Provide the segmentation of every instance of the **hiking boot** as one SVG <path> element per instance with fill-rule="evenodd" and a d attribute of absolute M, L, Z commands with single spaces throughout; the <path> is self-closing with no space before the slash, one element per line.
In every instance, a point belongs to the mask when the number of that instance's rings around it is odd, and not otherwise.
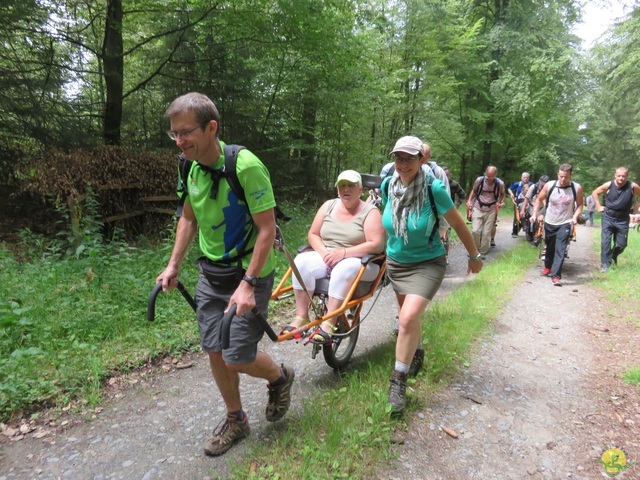
<path fill-rule="evenodd" d="M 496 245 L 495 241 L 493 240 L 495 239 L 491 239 L 490 244 L 491 247 L 495 247 Z"/>
<path fill-rule="evenodd" d="M 421 368 L 422 368 L 424 359 L 425 353 L 424 349 L 420 346 L 416 351 L 412 359 L 409 370 L 407 373 L 407 377 L 416 377 Z"/>
<path fill-rule="evenodd" d="M 234 415 L 228 416 L 222 421 L 218 425 L 214 430 L 212 437 L 208 439 L 204 450 L 206 455 L 213 456 L 218 456 L 223 454 L 229 450 L 235 443 L 246 437 L 250 434 L 250 428 L 247 417 L 245 412 L 243 421 L 239 421 Z"/>
<path fill-rule="evenodd" d="M 393 335 L 397 337 L 399 333 L 399 318 L 397 315 L 394 320 L 393 333 Z"/>
<path fill-rule="evenodd" d="M 551 272 L 551 268 L 547 268 L 545 267 L 540 273 L 541 276 L 548 276 Z"/>
<path fill-rule="evenodd" d="M 282 418 L 287 412 L 289 408 L 291 399 L 290 390 L 295 378 L 295 373 L 293 368 L 282 365 L 280 366 L 286 377 L 286 381 L 280 385 L 274 386 L 268 384 L 268 404 L 265 412 L 266 420 L 270 422 L 274 422 Z"/>
<path fill-rule="evenodd" d="M 407 374 L 394 370 L 390 379 L 390 387 L 388 400 L 392 407 L 392 414 L 400 414 L 404 409 L 406 405 L 406 390 Z"/>
<path fill-rule="evenodd" d="M 562 282 L 560 278 L 556 277 L 553 277 L 552 280 L 552 284 L 555 286 L 562 286 Z"/>

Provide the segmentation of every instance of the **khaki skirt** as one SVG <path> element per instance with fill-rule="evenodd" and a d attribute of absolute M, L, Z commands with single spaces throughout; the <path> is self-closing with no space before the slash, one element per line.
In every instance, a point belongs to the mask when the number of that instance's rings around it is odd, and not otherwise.
<path fill-rule="evenodd" d="M 429 260 L 417 263 L 398 263 L 387 257 L 387 274 L 393 288 L 396 293 L 401 295 L 414 294 L 432 300 L 439 288 L 445 275 L 446 269 L 446 255 Z"/>

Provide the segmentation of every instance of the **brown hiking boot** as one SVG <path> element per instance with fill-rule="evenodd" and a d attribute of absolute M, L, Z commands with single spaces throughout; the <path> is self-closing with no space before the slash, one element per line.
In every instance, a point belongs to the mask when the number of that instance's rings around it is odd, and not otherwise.
<path fill-rule="evenodd" d="M 409 370 L 407 373 L 407 377 L 411 378 L 412 377 L 416 377 L 421 369 L 422 368 L 425 355 L 424 349 L 420 346 L 416 351 L 412 359 Z"/>
<path fill-rule="evenodd" d="M 407 374 L 394 370 L 390 379 L 390 387 L 388 400 L 392 407 L 392 414 L 401 414 L 406 405 L 406 390 Z"/>
<path fill-rule="evenodd" d="M 213 433 L 212 437 L 208 439 L 204 449 L 206 455 L 213 456 L 218 456 L 225 453 L 237 442 L 246 437 L 250 434 L 250 428 L 246 413 L 242 421 L 237 420 L 236 416 L 228 416 L 218 424 Z"/>
<path fill-rule="evenodd" d="M 295 373 L 293 368 L 281 365 L 281 368 L 286 377 L 286 381 L 280 385 L 274 386 L 268 384 L 268 404 L 266 408 L 265 414 L 267 421 L 274 422 L 280 419 L 285 415 L 289 408 L 291 399 L 290 394 L 291 387 L 295 378 Z"/>

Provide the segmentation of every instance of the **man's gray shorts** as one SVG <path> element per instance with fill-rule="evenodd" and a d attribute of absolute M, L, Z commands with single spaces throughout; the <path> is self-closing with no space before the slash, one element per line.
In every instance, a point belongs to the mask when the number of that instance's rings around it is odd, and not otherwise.
<path fill-rule="evenodd" d="M 195 300 L 198 306 L 196 311 L 201 339 L 201 346 L 205 352 L 222 352 L 223 359 L 226 363 L 235 364 L 246 364 L 254 361 L 257 353 L 257 345 L 263 336 L 264 332 L 261 326 L 250 311 L 241 317 L 236 316 L 231 323 L 229 348 L 222 351 L 221 342 L 221 327 L 225 309 L 234 290 L 221 290 L 213 287 L 201 273 L 195 291 Z M 268 305 L 274 281 L 274 271 L 268 275 L 259 279 L 258 284 L 255 288 L 255 296 L 257 307 L 266 320 L 268 313 Z"/>

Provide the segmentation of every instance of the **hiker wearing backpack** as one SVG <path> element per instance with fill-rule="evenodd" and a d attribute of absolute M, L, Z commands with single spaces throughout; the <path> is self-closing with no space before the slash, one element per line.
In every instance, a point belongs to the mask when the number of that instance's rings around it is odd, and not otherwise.
<path fill-rule="evenodd" d="M 521 180 L 510 185 L 507 191 L 511 199 L 514 204 L 514 213 L 512 233 L 512 237 L 517 237 L 521 227 L 521 222 L 517 220 L 519 216 L 516 211 L 523 199 L 523 190 L 525 186 L 529 186 L 534 185 L 529 181 L 530 177 L 529 172 L 523 172 L 521 176 Z M 517 200 L 520 199 L 520 202 Z"/>
<path fill-rule="evenodd" d="M 444 185 L 446 190 L 450 195 L 450 186 L 448 177 L 443 169 L 437 165 L 435 161 L 431 160 L 431 147 L 427 144 L 422 144 L 422 158 L 424 162 L 421 166 L 422 171 L 430 177 L 439 179 Z M 383 179 L 390 176 L 393 176 L 395 172 L 395 162 L 393 161 L 386 164 L 381 171 L 380 175 Z M 443 241 L 443 245 L 445 235 L 447 235 L 449 228 L 448 224 L 441 214 L 439 217 L 439 234 Z M 397 336 L 399 327 L 399 318 L 396 314 L 393 327 L 393 334 Z M 450 242 L 446 242 L 447 247 Z M 448 264 L 448 256 L 446 258 Z M 448 255 L 448 251 L 445 253 Z"/>
<path fill-rule="evenodd" d="M 382 222 L 388 236 L 386 248 L 387 258 L 387 274 L 396 295 L 399 307 L 399 330 L 396 345 L 395 362 L 391 377 L 388 400 L 393 414 L 400 414 L 406 406 L 406 390 L 408 377 L 418 374 L 423 362 L 421 317 L 443 280 L 446 268 L 445 251 L 438 233 L 439 215 L 443 216 L 455 231 L 468 252 L 468 273 L 478 273 L 482 267 L 482 260 L 464 220 L 455 208 L 449 194 L 441 181 L 426 174 L 421 167 L 425 162 L 422 143 L 418 137 L 404 136 L 397 141 L 391 153 L 394 158 L 396 175 L 386 178 L 381 185 L 384 208 Z"/>
<path fill-rule="evenodd" d="M 169 262 L 155 282 L 162 281 L 163 291 L 176 287 L 181 265 L 193 240 L 197 235 L 203 255 L 198 263 L 200 271 L 195 296 L 202 348 L 208 355 L 212 374 L 226 407 L 226 414 L 205 445 L 205 454 L 213 456 L 221 455 L 250 433 L 247 416 L 243 409 L 239 388 L 239 372 L 267 380 L 269 398 L 265 413 L 268 421 L 276 421 L 284 416 L 290 406 L 290 390 L 296 374 L 292 368 L 276 364 L 268 355 L 257 348 L 264 332 L 250 311 L 256 307 L 265 318 L 274 280 L 275 258 L 273 247 L 276 231 L 274 211 L 275 201 L 268 171 L 255 155 L 243 148 L 231 152 L 219 139 L 219 114 L 213 102 L 203 94 L 189 93 L 174 100 L 165 112 L 172 129 L 167 133 L 191 164 L 186 176 L 184 206 L 178 222 L 175 242 Z M 222 350 L 220 333 L 223 315 L 234 303 L 238 310 L 231 324 L 229 349 Z M 238 156 L 233 174 L 242 189 L 241 195 L 223 167 L 227 164 L 226 154 Z"/>
<path fill-rule="evenodd" d="M 640 196 L 640 187 L 636 183 L 628 181 L 628 167 L 618 167 L 615 173 L 614 180 L 606 182 L 594 190 L 591 195 L 594 201 L 596 210 L 602 213 L 601 236 L 601 271 L 606 273 L 612 264 L 617 265 L 618 256 L 624 251 L 627 245 L 630 217 L 633 205 L 634 195 Z M 602 206 L 599 200 L 599 195 L 606 193 L 606 206 Z"/>
<path fill-rule="evenodd" d="M 528 228 L 527 227 L 526 236 L 527 240 L 535 246 L 539 245 L 539 239 L 534 238 L 539 229 L 539 222 L 542 221 L 545 211 L 546 203 L 542 205 L 541 210 L 537 213 L 537 218 L 533 217 L 533 207 L 538 196 L 543 187 L 549 180 L 549 175 L 542 175 L 537 182 L 531 186 L 525 195 L 523 207 L 526 211 L 530 212 Z"/>
<path fill-rule="evenodd" d="M 496 222 L 498 210 L 504 206 L 505 189 L 504 184 L 497 176 L 497 168 L 494 166 L 488 166 L 485 171 L 485 175 L 481 176 L 477 178 L 467 200 L 467 206 L 472 212 L 472 233 L 475 244 L 482 255 L 486 255 L 491 247 L 495 245 L 493 241 L 493 230 Z"/>
<path fill-rule="evenodd" d="M 443 166 L 442 168 L 446 175 L 449 181 L 450 191 L 450 195 L 452 200 L 457 208 L 466 200 L 466 192 L 458 182 L 450 178 L 451 175 L 449 166 Z"/>
<path fill-rule="evenodd" d="M 583 207 L 583 194 L 582 187 L 577 183 L 571 181 L 572 169 L 571 164 L 562 164 L 559 169 L 557 180 L 547 182 L 539 194 L 534 205 L 532 217 L 536 218 L 540 211 L 545 201 L 548 203 L 544 217 L 544 230 L 546 251 L 543 270 L 540 275 L 551 276 L 553 286 L 562 286 L 562 268 L 568 243 L 572 235 L 573 225 L 577 224 Z"/>

